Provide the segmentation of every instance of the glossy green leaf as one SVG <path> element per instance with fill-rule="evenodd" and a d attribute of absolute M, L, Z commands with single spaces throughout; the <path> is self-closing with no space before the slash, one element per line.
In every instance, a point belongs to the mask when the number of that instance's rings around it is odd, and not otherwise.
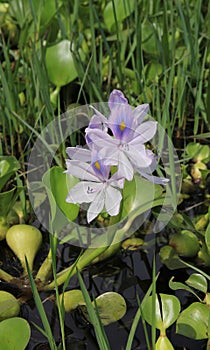
<path fill-rule="evenodd" d="M 167 266 L 170 270 L 173 270 L 182 268 L 186 268 L 186 266 L 182 260 L 180 258 L 176 252 L 171 246 L 167 245 L 161 248 L 159 253 L 160 257 L 162 263 Z"/>
<path fill-rule="evenodd" d="M 28 323 L 25 319 L 17 317 L 15 317 L 2 321 L 0 324 L 0 339 L 1 349 L 8 350 L 20 350 L 25 349 L 29 341 L 31 332 L 30 327 Z"/>
<path fill-rule="evenodd" d="M 52 83 L 58 87 L 63 86 L 73 81 L 78 75 L 75 67 L 72 53 L 71 42 L 67 40 L 64 40 L 56 44 L 47 48 L 46 53 L 46 63 L 47 71 L 49 79 Z"/>
<path fill-rule="evenodd" d="M 155 345 L 155 350 L 174 350 L 174 348 L 170 341 L 169 340 L 166 336 L 160 336 L 157 341 Z"/>
<path fill-rule="evenodd" d="M 20 167 L 20 165 L 16 158 L 13 156 L 0 156 L 0 192 L 4 186 L 11 176 L 15 174 L 15 173 Z"/>
<path fill-rule="evenodd" d="M 150 182 L 138 175 L 135 175 L 133 180 L 131 181 L 126 181 L 125 184 L 123 191 L 123 195 L 122 210 L 121 217 L 124 218 L 131 212 L 138 208 L 145 205 L 146 203 L 150 203 L 150 208 L 152 208 L 154 198 L 158 198 L 161 194 L 162 190 L 161 186 L 157 185 L 154 185 Z"/>
<path fill-rule="evenodd" d="M 180 305 L 178 298 L 172 295 L 162 294 L 160 294 L 161 307 L 159 301 L 157 294 L 156 297 L 156 307 L 154 311 L 152 308 L 152 296 L 149 297 L 146 301 L 143 307 L 143 316 L 146 321 L 147 321 L 151 326 L 153 321 L 154 315 L 155 313 L 156 321 L 156 328 L 157 328 L 164 334 L 166 329 L 175 322 L 179 314 L 181 308 Z"/>
<path fill-rule="evenodd" d="M 68 203 L 66 202 L 66 198 L 69 191 L 78 181 L 77 179 L 70 175 L 64 173 L 64 169 L 60 167 L 53 167 L 46 172 L 43 177 L 43 182 L 46 188 L 50 204 L 51 212 L 51 218 L 54 223 L 54 227 L 55 225 L 58 230 L 65 226 L 68 222 L 68 220 L 71 221 L 75 220 L 78 214 L 79 210 L 79 206 L 74 204 Z"/>
<path fill-rule="evenodd" d="M 208 306 L 204 304 L 198 302 L 194 302 L 196 303 L 193 303 L 186 309 L 181 313 L 177 321 L 176 326 L 176 331 L 177 333 L 196 340 L 204 339 L 208 338 L 208 322 L 210 310 Z"/>
<path fill-rule="evenodd" d="M 208 287 L 206 278 L 203 275 L 196 273 L 192 274 L 191 274 L 189 278 L 186 280 L 186 284 L 187 284 L 192 287 L 204 293 L 206 293 Z"/>
<path fill-rule="evenodd" d="M 172 277 L 169 282 L 169 287 L 173 290 L 181 290 L 179 289 L 185 290 L 193 294 L 194 295 L 200 300 L 200 299 L 196 293 L 188 286 L 183 283 L 179 282 L 175 282 L 173 281 L 174 277 Z"/>
<path fill-rule="evenodd" d="M 104 21 L 106 27 L 109 31 L 116 30 L 114 12 L 115 10 L 117 22 L 118 25 L 127 17 L 134 11 L 135 0 L 130 0 L 129 2 L 118 0 L 114 0 L 114 8 L 113 10 L 113 5 L 112 1 L 109 2 L 105 8 L 103 13 Z"/>

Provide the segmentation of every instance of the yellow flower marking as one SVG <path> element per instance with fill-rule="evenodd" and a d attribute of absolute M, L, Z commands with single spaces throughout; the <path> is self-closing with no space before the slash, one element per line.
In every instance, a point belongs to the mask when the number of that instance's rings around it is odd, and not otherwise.
<path fill-rule="evenodd" d="M 99 162 L 97 160 L 94 164 L 96 168 L 96 169 L 100 170 L 101 167 Z"/>
<path fill-rule="evenodd" d="M 123 131 L 126 127 L 126 125 L 124 121 L 122 121 L 119 126 L 120 130 Z"/>

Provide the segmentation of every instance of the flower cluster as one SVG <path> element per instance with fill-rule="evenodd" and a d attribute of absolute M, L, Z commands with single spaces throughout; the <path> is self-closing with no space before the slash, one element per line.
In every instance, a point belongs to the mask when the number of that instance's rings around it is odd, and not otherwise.
<path fill-rule="evenodd" d="M 132 181 L 135 171 L 153 183 L 164 184 L 169 180 L 151 175 L 157 166 L 157 160 L 152 151 L 147 149 L 144 144 L 153 138 L 157 129 L 157 122 L 153 121 L 143 121 L 149 109 L 149 104 L 144 104 L 132 109 L 124 95 L 120 90 L 113 90 L 109 98 L 108 104 L 110 111 L 110 115 L 108 119 L 92 106 L 89 106 L 94 110 L 94 114 L 90 121 L 89 125 L 85 130 L 88 149 L 77 147 L 68 147 L 66 151 L 70 159 L 66 160 L 67 171 L 64 171 L 82 180 L 71 189 L 66 199 L 67 202 L 76 204 L 91 203 L 87 212 L 87 221 L 91 222 L 104 208 L 109 215 L 113 216 L 118 214 L 120 210 L 120 203 L 122 198 L 121 189 L 123 188 L 125 180 Z M 113 165 L 116 170 L 113 175 Z"/>

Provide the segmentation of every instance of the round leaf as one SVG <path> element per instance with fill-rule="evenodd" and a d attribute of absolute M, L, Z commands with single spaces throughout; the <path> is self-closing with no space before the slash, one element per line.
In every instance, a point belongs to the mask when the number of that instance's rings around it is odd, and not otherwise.
<path fill-rule="evenodd" d="M 3 321 L 0 324 L 0 337 L 1 349 L 8 350 L 16 350 L 25 349 L 29 341 L 30 337 L 30 327 L 27 321 L 24 319 L 18 317 L 14 317 Z"/>
<path fill-rule="evenodd" d="M 67 40 L 63 40 L 57 44 L 47 48 L 46 53 L 46 65 L 49 78 L 51 82 L 57 86 L 63 86 L 73 81 L 78 75 L 74 64 L 73 57 L 71 50 L 71 42 Z"/>
<path fill-rule="evenodd" d="M 173 281 L 174 277 L 172 277 L 169 282 L 169 287 L 173 290 L 177 290 L 182 289 L 187 291 L 193 294 L 200 300 L 196 293 L 188 286 L 183 283 L 179 282 L 175 282 Z"/>
<path fill-rule="evenodd" d="M 18 315 L 20 311 L 20 307 L 19 303 L 15 297 L 10 293 L 5 291 L 0 291 L 0 321 L 14 317 Z"/>
<path fill-rule="evenodd" d="M 97 297 L 95 300 L 99 314 L 101 320 L 103 325 L 107 325 L 111 323 L 115 322 L 122 318 L 125 315 L 126 311 L 126 303 L 124 298 L 119 294 L 115 292 L 107 292 Z M 94 300 L 91 304 L 95 305 Z"/>
<path fill-rule="evenodd" d="M 192 339 L 199 340 L 208 338 L 208 323 L 210 310 L 208 306 L 204 304 L 198 302 L 194 302 L 196 303 L 193 303 L 186 309 L 181 313 L 177 321 L 176 328 L 176 332 Z"/>

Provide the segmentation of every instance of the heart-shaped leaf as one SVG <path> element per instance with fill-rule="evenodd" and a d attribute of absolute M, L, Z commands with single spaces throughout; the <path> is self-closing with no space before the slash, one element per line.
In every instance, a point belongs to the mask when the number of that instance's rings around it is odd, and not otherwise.
<path fill-rule="evenodd" d="M 162 294 L 160 294 L 160 303 L 157 294 L 156 297 L 155 313 L 156 321 L 156 327 L 160 330 L 162 334 L 165 334 L 165 330 L 171 325 L 175 322 L 180 312 L 181 307 L 178 298 L 172 295 Z M 150 296 L 145 302 L 144 306 L 143 307 L 143 316 L 146 321 L 151 325 L 152 325 L 154 317 L 154 311 L 152 305 L 152 296 Z M 161 301 L 161 306 L 160 304 Z"/>

